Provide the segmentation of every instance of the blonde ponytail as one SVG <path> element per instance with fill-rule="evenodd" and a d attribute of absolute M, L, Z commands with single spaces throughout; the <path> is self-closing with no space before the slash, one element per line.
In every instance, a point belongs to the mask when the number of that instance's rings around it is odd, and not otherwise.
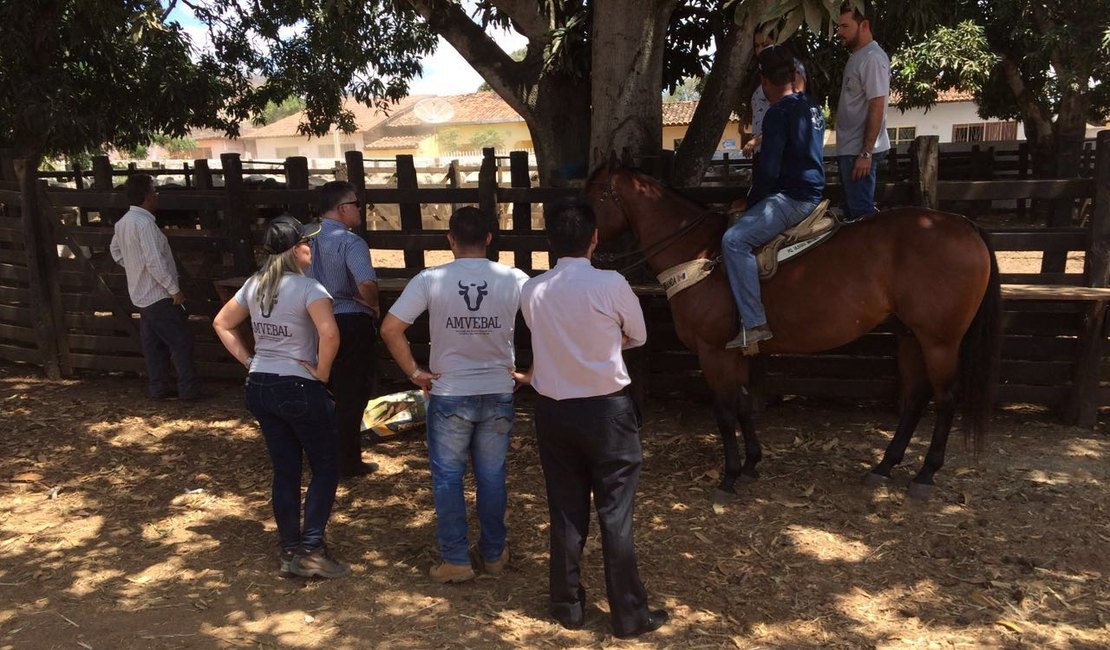
<path fill-rule="evenodd" d="M 261 268 L 255 275 L 257 279 L 256 296 L 260 306 L 263 316 L 268 317 L 277 301 L 277 294 L 282 277 L 288 273 L 303 275 L 302 271 L 296 262 L 294 255 L 294 249 L 292 248 L 279 254 L 268 255 Z"/>

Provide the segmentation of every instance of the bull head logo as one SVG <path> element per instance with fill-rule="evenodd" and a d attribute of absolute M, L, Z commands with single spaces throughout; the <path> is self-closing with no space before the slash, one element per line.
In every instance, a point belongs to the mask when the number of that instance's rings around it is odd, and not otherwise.
<path fill-rule="evenodd" d="M 484 281 L 480 286 L 476 283 L 465 284 L 460 280 L 458 284 L 460 290 L 459 295 L 463 296 L 468 310 L 473 312 L 479 310 L 482 300 L 488 293 L 488 281 Z M 476 290 L 476 295 L 472 306 L 470 291 L 471 287 Z"/>

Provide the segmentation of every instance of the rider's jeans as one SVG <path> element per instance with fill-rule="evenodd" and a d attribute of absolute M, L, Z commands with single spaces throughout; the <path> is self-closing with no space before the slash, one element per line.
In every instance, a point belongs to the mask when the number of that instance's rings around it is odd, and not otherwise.
<path fill-rule="evenodd" d="M 724 233 L 722 244 L 725 266 L 732 294 L 740 312 L 744 329 L 767 324 L 767 320 L 761 300 L 759 274 L 754 251 L 785 230 L 796 225 L 806 218 L 817 205 L 817 201 L 800 201 L 781 194 L 772 194 L 750 207 L 737 222 Z"/>

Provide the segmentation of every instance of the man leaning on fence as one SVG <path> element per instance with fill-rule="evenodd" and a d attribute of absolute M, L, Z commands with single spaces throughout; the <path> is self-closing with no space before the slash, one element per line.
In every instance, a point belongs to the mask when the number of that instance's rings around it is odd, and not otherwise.
<path fill-rule="evenodd" d="M 379 312 L 377 277 L 366 241 L 350 229 L 360 224 L 362 217 L 362 206 L 353 185 L 345 181 L 333 181 L 321 186 L 319 206 L 323 231 L 313 241 L 312 260 L 308 275 L 321 283 L 333 298 L 333 310 L 340 335 L 340 346 L 332 368 L 330 386 L 335 402 L 335 423 L 338 434 L 340 474 L 345 479 L 363 476 L 376 471 L 377 463 L 363 463 L 360 433 L 361 419 L 372 391 L 376 329 Z"/>
<path fill-rule="evenodd" d="M 150 396 L 155 399 L 166 399 L 173 395 L 169 366 L 172 361 L 177 374 L 177 397 L 182 400 L 195 400 L 201 398 L 201 389 L 193 358 L 193 340 L 184 303 L 185 297 L 179 286 L 177 270 L 168 240 L 157 224 L 154 213 L 158 206 L 158 195 L 151 175 L 135 174 L 129 177 L 123 186 L 131 208 L 115 225 L 110 250 L 113 259 L 125 269 L 130 298 L 140 313 L 140 333 L 142 350 L 146 363 Z"/>
<path fill-rule="evenodd" d="M 431 568 L 430 577 L 437 582 L 463 582 L 476 577 L 468 552 L 467 515 L 464 486 L 468 457 L 472 460 L 476 489 L 476 504 L 480 533 L 475 554 L 478 565 L 490 576 L 502 573 L 509 557 L 505 516 L 507 500 L 506 459 L 514 418 L 513 387 L 515 318 L 519 305 L 520 288 L 529 277 L 523 272 L 486 259 L 486 249 L 492 237 L 494 218 L 474 207 L 462 207 L 450 217 L 448 239 L 455 261 L 423 271 L 411 280 L 382 323 L 381 336 L 399 366 L 418 387 L 429 391 L 427 440 L 436 516 L 436 539 L 443 562 Z M 418 366 L 404 333 L 425 310 L 429 315 L 431 346 L 428 371 Z"/>

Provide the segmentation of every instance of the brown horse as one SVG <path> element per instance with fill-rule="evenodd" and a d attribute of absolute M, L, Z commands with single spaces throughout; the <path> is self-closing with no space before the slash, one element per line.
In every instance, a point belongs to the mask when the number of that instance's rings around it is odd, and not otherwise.
<path fill-rule="evenodd" d="M 935 473 L 941 468 L 957 402 L 961 407 L 965 439 L 978 451 L 987 430 L 998 367 L 1001 299 L 997 264 L 993 250 L 975 225 L 961 216 L 909 206 L 884 212 L 861 222 L 845 226 L 828 242 L 781 266 L 776 275 L 762 284 L 762 298 L 774 338 L 760 345 L 767 353 L 813 353 L 845 345 L 892 318 L 897 320 L 901 414 L 895 434 L 881 462 L 867 475 L 868 484 L 888 483 L 893 467 L 899 464 L 930 397 L 936 401 L 937 411 L 933 436 L 922 468 L 910 485 L 910 496 L 924 498 L 932 493 Z M 738 333 L 739 317 L 721 264 L 706 279 L 674 295 L 670 304 L 679 338 L 697 357 L 714 397 L 714 411 L 725 451 L 725 473 L 718 490 L 718 499 L 735 494 L 735 480 L 754 480 L 761 453 L 748 401 L 749 361 L 739 350 L 725 350 L 725 343 Z M 596 211 L 601 241 L 612 239 L 628 228 L 636 236 L 650 268 L 657 274 L 684 261 L 719 257 L 726 220 L 642 173 L 610 162 L 591 173 L 583 192 Z M 745 459 L 741 466 L 736 433 L 737 419 L 744 437 Z"/>

